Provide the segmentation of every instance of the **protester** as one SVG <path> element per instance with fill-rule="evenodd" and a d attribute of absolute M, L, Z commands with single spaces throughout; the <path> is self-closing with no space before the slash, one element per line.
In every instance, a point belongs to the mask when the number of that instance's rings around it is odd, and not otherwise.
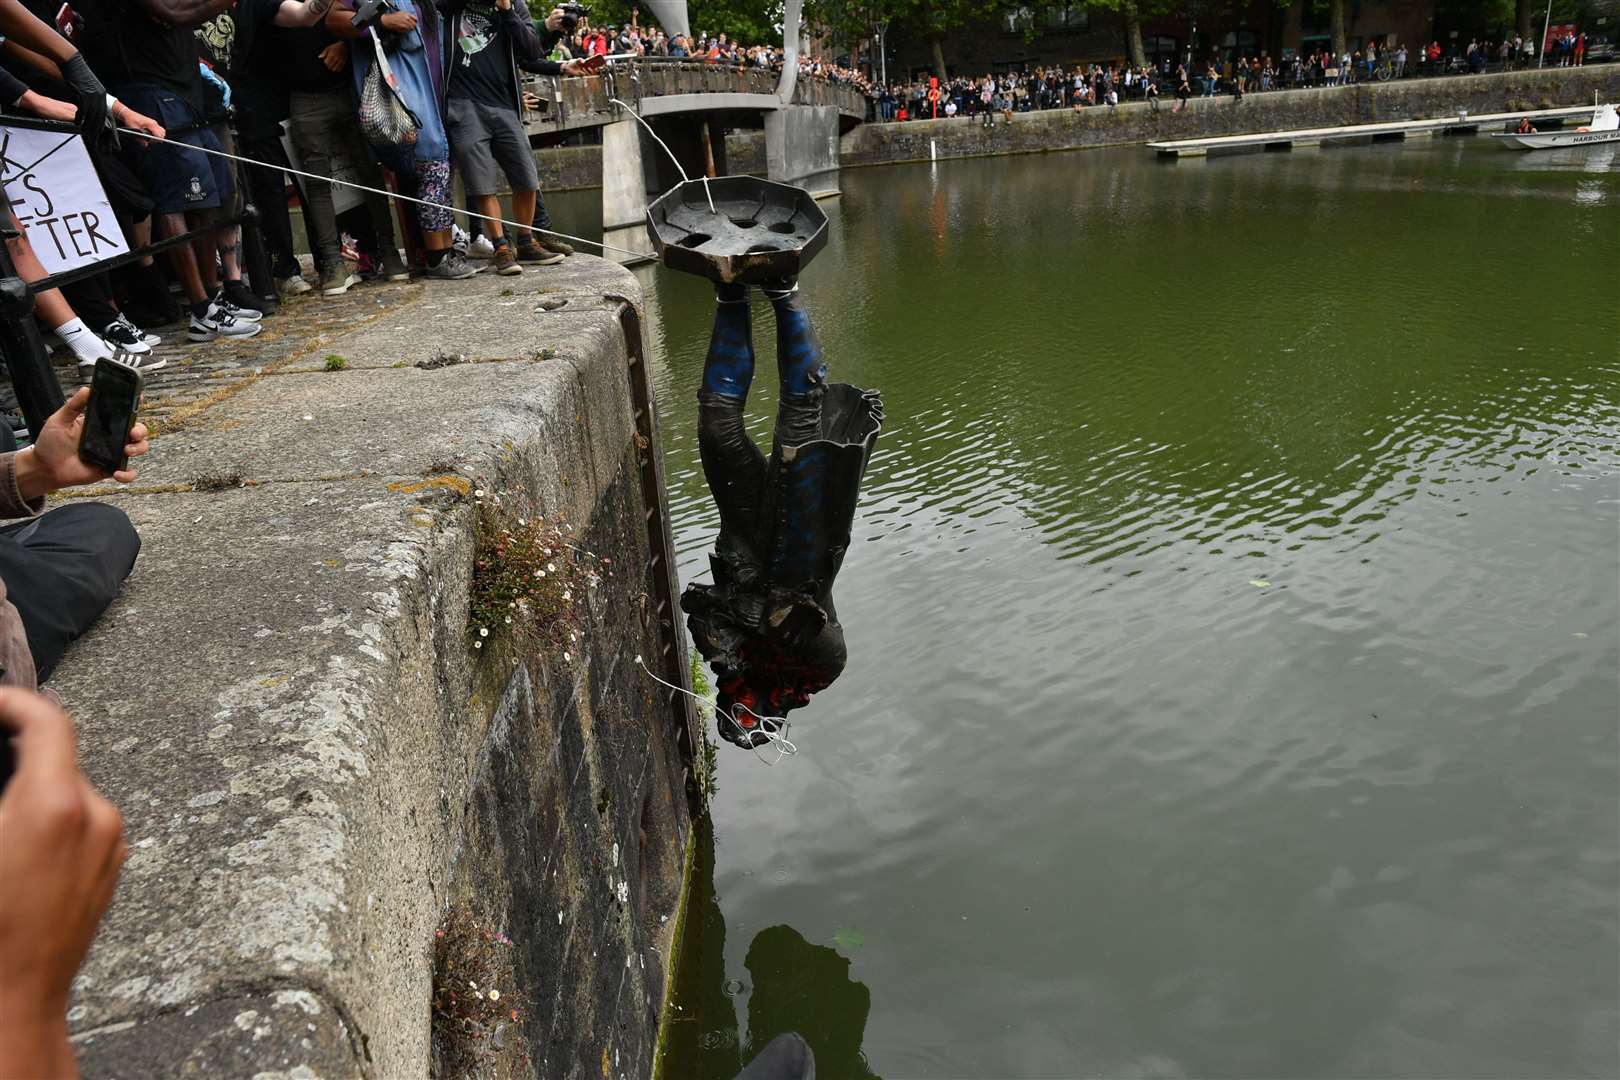
<path fill-rule="evenodd" d="M 351 48 L 338 40 L 319 22 L 290 25 L 271 25 L 264 44 L 278 57 L 289 91 L 290 135 L 305 171 L 320 176 L 334 175 L 336 160 L 344 160 L 354 171 L 358 183 L 381 191 L 383 178 L 361 132 L 348 71 Z M 305 211 L 318 239 L 314 257 L 322 295 L 336 298 L 360 281 L 349 261 L 344 258 L 331 183 L 305 178 Z M 383 275 L 390 281 L 408 280 L 409 270 L 399 256 L 389 200 L 381 194 L 361 192 L 381 261 Z"/>
<path fill-rule="evenodd" d="M 139 536 L 122 511 L 107 504 L 84 500 L 42 513 L 45 496 L 60 489 L 103 481 L 110 474 L 86 464 L 78 454 L 90 389 L 82 388 L 36 432 L 33 446 L 17 451 L 9 426 L 0 425 L 0 518 L 29 518 L 25 523 L 0 527 L 0 579 L 6 598 L 19 614 L 31 657 L 34 678 L 42 684 L 49 676 L 69 644 L 83 634 L 107 607 L 130 571 L 140 548 Z M 148 452 L 146 426 L 136 423 L 128 434 L 125 454 L 132 459 Z M 136 472 L 127 468 L 110 476 L 119 483 L 133 482 Z"/>
<path fill-rule="evenodd" d="M 441 17 L 433 4 L 419 5 L 413 0 L 391 0 L 396 10 L 382 16 L 379 29 L 396 35 L 397 48 L 390 58 L 402 100 L 422 125 L 410 147 L 374 149 L 384 165 L 391 170 L 403 194 L 422 201 L 412 204 L 426 263 L 426 276 L 440 280 L 464 280 L 479 272 L 453 245 L 453 201 L 450 171 L 450 145 L 442 112 L 440 90 L 444 82 Z M 353 41 L 364 33 L 353 25 L 354 0 L 339 0 L 327 14 L 325 27 L 338 38 Z M 356 49 L 351 59 L 353 85 L 357 94 L 375 62 L 373 50 Z"/>

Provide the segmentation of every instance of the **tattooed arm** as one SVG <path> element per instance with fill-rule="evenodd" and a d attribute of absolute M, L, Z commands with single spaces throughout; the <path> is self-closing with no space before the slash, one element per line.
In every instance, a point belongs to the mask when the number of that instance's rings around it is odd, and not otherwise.
<path fill-rule="evenodd" d="M 332 5 L 333 0 L 282 0 L 273 19 L 275 26 L 286 27 L 309 27 L 321 22 Z"/>

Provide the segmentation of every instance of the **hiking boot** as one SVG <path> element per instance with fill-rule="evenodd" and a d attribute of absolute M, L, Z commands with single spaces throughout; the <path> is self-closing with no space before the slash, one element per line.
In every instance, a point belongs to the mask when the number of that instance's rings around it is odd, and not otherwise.
<path fill-rule="evenodd" d="M 465 255 L 458 251 L 451 249 L 437 265 L 430 265 L 424 273 L 427 278 L 442 280 L 460 280 L 472 277 L 478 273 L 478 269 L 469 263 Z"/>
<path fill-rule="evenodd" d="M 387 252 L 381 260 L 381 272 L 386 281 L 393 282 L 404 282 L 410 279 L 411 273 L 409 268 L 401 257 L 395 252 Z"/>
<path fill-rule="evenodd" d="M 244 338 L 254 336 L 262 330 L 261 323 L 239 319 L 216 303 L 211 303 L 205 316 L 192 315 L 188 329 L 188 339 L 193 342 L 202 342 L 219 338 Z"/>
<path fill-rule="evenodd" d="M 349 288 L 360 283 L 360 278 L 345 265 L 343 269 L 323 276 L 321 282 L 321 294 L 326 297 L 336 297 L 345 294 Z"/>
<path fill-rule="evenodd" d="M 253 295 L 240 280 L 224 282 L 213 301 L 226 310 L 234 317 L 240 320 L 256 322 L 263 318 L 262 301 Z"/>
<path fill-rule="evenodd" d="M 551 236 L 536 235 L 535 241 L 541 247 L 549 251 L 566 257 L 574 254 L 575 250 L 571 245 Z"/>
<path fill-rule="evenodd" d="M 107 325 L 101 333 L 101 337 L 117 350 L 134 355 L 142 355 L 150 352 L 153 344 L 161 340 L 154 335 L 146 335 L 121 315 L 116 319 Z"/>
<path fill-rule="evenodd" d="M 541 243 L 530 241 L 517 246 L 516 256 L 519 261 L 541 265 L 552 265 L 563 261 L 564 255 L 546 249 Z"/>
<path fill-rule="evenodd" d="M 522 268 L 518 263 L 512 252 L 512 247 L 508 244 L 495 249 L 492 265 L 496 274 L 503 276 L 510 276 L 522 273 Z"/>

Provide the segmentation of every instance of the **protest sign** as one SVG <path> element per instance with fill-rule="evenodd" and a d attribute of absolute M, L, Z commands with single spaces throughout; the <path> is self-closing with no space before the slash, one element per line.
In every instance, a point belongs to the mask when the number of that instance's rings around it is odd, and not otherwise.
<path fill-rule="evenodd" d="M 34 252 L 48 273 L 57 273 L 101 261 L 130 250 L 79 134 L 54 130 L 40 130 L 0 125 L 0 154 L 6 198 L 18 223 L 25 229 Z"/>

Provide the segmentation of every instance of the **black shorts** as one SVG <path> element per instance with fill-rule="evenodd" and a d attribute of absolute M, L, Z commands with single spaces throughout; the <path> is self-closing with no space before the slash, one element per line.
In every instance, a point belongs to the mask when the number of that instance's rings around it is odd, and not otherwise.
<path fill-rule="evenodd" d="M 116 95 L 129 107 L 154 119 L 166 129 L 168 138 L 189 144 L 185 147 L 151 141 L 139 146 L 134 137 L 126 136 L 126 143 L 132 145 L 131 162 L 151 197 L 156 212 L 164 214 L 214 209 L 229 204 L 234 184 L 229 160 L 201 150 L 223 150 L 201 113 L 172 90 L 148 84 L 122 86 Z"/>

